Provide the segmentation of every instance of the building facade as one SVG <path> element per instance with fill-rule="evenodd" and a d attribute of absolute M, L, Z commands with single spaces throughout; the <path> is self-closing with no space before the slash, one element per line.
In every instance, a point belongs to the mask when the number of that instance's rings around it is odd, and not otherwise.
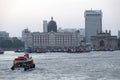
<path fill-rule="evenodd" d="M 86 10 L 84 14 L 85 20 L 85 33 L 86 43 L 89 43 L 90 41 L 91 36 L 95 36 L 97 31 L 100 32 L 102 32 L 102 11 L 100 10 Z"/>
<path fill-rule="evenodd" d="M 96 36 L 92 36 L 91 39 L 91 43 L 92 47 L 98 50 L 104 50 L 113 49 L 114 50 L 118 48 L 117 37 L 118 36 L 111 36 L 111 31 L 107 32 L 108 31 L 100 33 L 99 34 L 98 32 Z"/>
<path fill-rule="evenodd" d="M 78 47 L 80 44 L 81 39 L 82 41 L 82 36 L 80 36 L 80 32 L 78 31 L 74 32 L 46 32 L 48 33 L 44 32 L 42 33 L 38 32 L 28 33 L 30 32 L 24 33 L 24 37 L 25 47 L 39 48 L 43 47 L 41 48 L 52 47 L 55 48 L 53 47 L 57 48 L 55 47 L 62 48 L 67 47 L 65 48 L 74 47 Z M 25 32 L 24 30 L 23 32 Z"/>
<path fill-rule="evenodd" d="M 26 48 L 29 47 L 27 46 L 32 47 L 33 42 L 32 38 L 33 38 L 30 31 L 29 32 L 28 28 L 27 28 L 23 30 L 22 33 L 22 40 L 24 43 L 24 47 Z"/>

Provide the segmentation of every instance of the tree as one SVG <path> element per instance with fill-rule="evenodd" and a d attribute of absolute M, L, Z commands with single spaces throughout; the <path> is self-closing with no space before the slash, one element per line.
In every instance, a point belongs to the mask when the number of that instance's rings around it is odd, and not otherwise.
<path fill-rule="evenodd" d="M 14 37 L 12 41 L 12 44 L 13 48 L 19 48 L 24 47 L 24 42 L 23 42 L 15 37 Z"/>
<path fill-rule="evenodd" d="M 12 46 L 12 41 L 10 40 L 4 40 L 4 39 L 0 41 L 0 47 L 3 48 L 11 48 Z"/>
<path fill-rule="evenodd" d="M 15 48 L 13 49 L 23 48 L 24 46 L 24 42 L 23 42 L 15 37 L 14 38 L 8 39 L 0 39 L 0 48 L 6 49 L 10 50 L 8 49 L 12 49 Z"/>

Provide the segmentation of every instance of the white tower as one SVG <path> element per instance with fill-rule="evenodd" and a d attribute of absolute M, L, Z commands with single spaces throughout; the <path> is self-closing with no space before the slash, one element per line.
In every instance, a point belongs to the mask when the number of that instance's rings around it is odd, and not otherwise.
<path fill-rule="evenodd" d="M 47 32 L 47 20 L 44 20 L 43 23 L 43 32 Z"/>

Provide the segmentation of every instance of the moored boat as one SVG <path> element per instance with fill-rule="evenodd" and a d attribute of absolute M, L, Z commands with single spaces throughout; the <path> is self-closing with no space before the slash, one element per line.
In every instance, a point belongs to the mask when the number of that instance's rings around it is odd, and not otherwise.
<path fill-rule="evenodd" d="M 24 52 L 24 50 L 22 49 L 17 49 L 13 52 L 17 53 L 15 52 L 21 53 L 19 52 Z"/>
<path fill-rule="evenodd" d="M 4 51 L 0 49 L 0 54 L 4 54 Z"/>

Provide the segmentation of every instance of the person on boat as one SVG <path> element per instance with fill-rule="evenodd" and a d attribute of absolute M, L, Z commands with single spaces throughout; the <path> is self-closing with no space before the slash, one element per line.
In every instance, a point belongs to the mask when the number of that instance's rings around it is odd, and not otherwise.
<path fill-rule="evenodd" d="M 29 58 L 29 54 L 27 53 L 25 53 L 24 57 L 27 58 Z"/>

